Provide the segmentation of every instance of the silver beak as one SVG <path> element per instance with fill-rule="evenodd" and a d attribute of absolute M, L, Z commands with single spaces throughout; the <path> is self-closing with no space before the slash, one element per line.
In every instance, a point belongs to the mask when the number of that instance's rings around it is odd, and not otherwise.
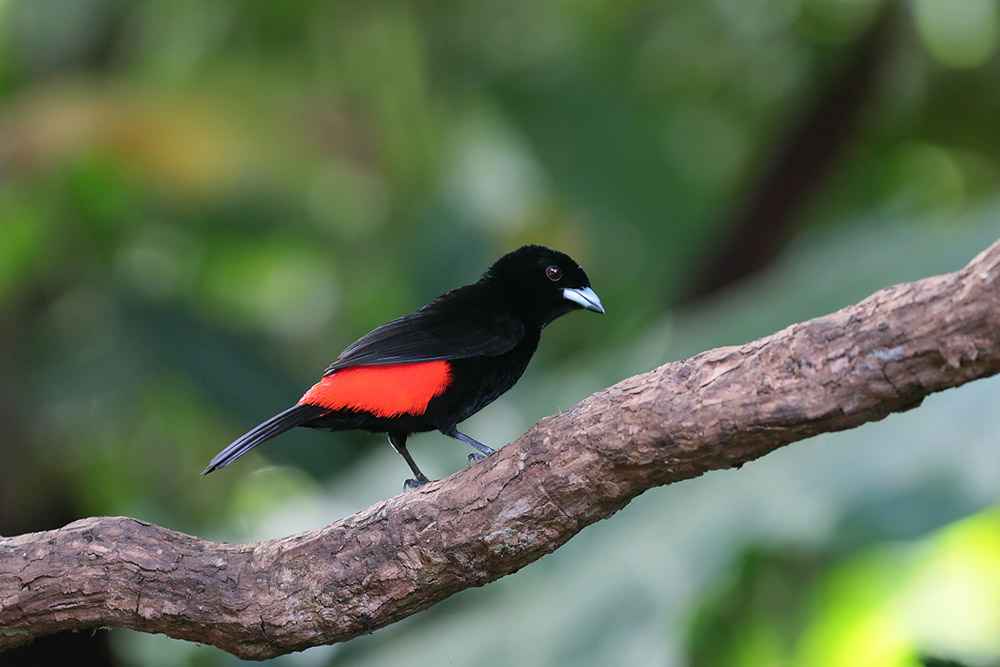
<path fill-rule="evenodd" d="M 588 310 L 604 314 L 605 310 L 597 294 L 589 287 L 583 288 L 563 288 L 562 293 L 564 298 L 579 305 Z"/>

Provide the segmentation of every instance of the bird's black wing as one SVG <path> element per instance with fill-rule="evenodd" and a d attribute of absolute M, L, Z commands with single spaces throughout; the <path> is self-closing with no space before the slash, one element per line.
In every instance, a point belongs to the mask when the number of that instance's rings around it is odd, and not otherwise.
<path fill-rule="evenodd" d="M 489 298 L 474 285 L 455 289 L 415 312 L 382 325 L 346 348 L 325 373 L 351 366 L 414 363 L 482 356 L 496 356 L 511 350 L 524 336 L 525 328 L 524 323 L 490 302 Z"/>

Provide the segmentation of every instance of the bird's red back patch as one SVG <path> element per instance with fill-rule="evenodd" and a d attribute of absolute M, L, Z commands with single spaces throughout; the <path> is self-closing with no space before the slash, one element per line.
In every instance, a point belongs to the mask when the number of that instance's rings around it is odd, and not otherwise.
<path fill-rule="evenodd" d="M 416 363 L 343 367 L 324 377 L 303 395 L 299 402 L 324 407 L 333 410 L 349 410 L 370 413 L 377 417 L 394 417 L 402 415 L 419 415 L 424 413 L 431 399 L 441 394 L 452 382 L 451 366 L 446 360 Z"/>

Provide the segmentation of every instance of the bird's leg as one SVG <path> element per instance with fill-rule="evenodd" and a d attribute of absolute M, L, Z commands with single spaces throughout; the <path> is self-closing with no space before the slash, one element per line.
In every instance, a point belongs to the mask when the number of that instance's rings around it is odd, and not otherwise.
<path fill-rule="evenodd" d="M 470 454 L 468 458 L 468 466 L 474 463 L 482 460 L 488 455 L 494 453 L 495 450 L 458 431 L 455 425 L 440 430 L 442 433 L 448 436 L 464 442 L 478 451 L 478 453 Z"/>
<path fill-rule="evenodd" d="M 404 483 L 404 491 L 413 489 L 428 483 L 430 481 L 419 469 L 406 448 L 407 434 L 389 432 L 388 438 L 391 445 L 405 460 L 416 478 L 412 479 L 407 479 Z"/>

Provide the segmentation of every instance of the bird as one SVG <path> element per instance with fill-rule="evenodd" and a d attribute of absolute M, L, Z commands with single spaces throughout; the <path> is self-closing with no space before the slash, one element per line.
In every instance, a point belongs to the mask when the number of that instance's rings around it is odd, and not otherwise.
<path fill-rule="evenodd" d="M 505 393 L 518 381 L 536 350 L 542 329 L 558 317 L 578 309 L 606 313 L 583 268 L 566 254 L 541 245 L 526 245 L 501 257 L 484 272 L 477 282 L 453 289 L 414 312 L 380 326 L 347 347 L 296 404 L 265 421 L 232 442 L 213 458 L 201 475 L 223 468 L 264 442 L 298 426 L 333 431 L 356 429 L 387 434 L 390 445 L 403 457 L 415 477 L 404 481 L 404 491 L 429 483 L 406 448 L 409 435 L 436 430 L 477 450 L 467 458 L 470 465 L 495 451 L 458 430 L 458 425 Z"/>

